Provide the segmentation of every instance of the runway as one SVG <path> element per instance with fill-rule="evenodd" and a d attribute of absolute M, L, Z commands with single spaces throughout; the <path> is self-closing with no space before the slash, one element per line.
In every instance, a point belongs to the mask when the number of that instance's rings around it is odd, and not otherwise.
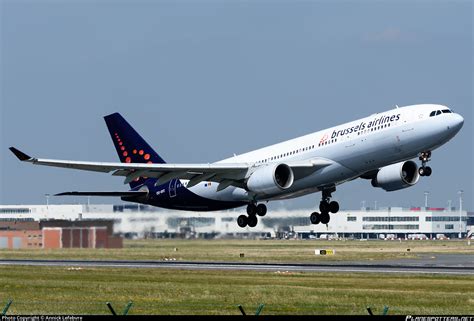
<path fill-rule="evenodd" d="M 373 273 L 408 273 L 441 274 L 474 275 L 474 266 L 430 265 L 425 263 L 397 264 L 384 264 L 378 263 L 374 264 L 352 263 L 303 264 L 267 263 L 213 262 L 196 262 L 174 261 L 136 261 L 114 260 L 38 260 L 16 259 L 0 259 L 0 266 L 9 265 L 44 266 L 83 267 L 81 268 L 91 267 L 96 268 L 100 267 L 119 268 L 154 268 L 177 269 L 202 270 L 219 270 L 284 272 L 350 272 Z"/>

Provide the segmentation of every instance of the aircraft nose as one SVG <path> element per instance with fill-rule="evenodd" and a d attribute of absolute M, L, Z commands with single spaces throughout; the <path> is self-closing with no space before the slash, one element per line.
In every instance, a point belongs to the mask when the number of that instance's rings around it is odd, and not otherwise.
<path fill-rule="evenodd" d="M 455 116 L 454 121 L 455 125 L 453 126 L 456 127 L 458 129 L 459 129 L 463 126 L 464 120 L 464 119 L 461 115 L 457 114 L 453 115 Z"/>
<path fill-rule="evenodd" d="M 464 123 L 464 119 L 461 115 L 457 114 L 452 114 L 452 118 L 450 126 L 456 133 L 461 129 Z"/>

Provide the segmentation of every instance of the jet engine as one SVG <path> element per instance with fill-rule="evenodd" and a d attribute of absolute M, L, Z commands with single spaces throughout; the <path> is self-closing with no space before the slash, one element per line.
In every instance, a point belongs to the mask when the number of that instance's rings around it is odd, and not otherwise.
<path fill-rule="evenodd" d="M 372 186 L 376 187 L 380 187 L 386 191 L 393 191 L 403 189 L 412 186 L 418 182 L 419 178 L 418 168 L 416 163 L 412 161 L 406 161 L 386 166 L 381 168 L 376 175 L 372 180 Z"/>
<path fill-rule="evenodd" d="M 284 164 L 270 164 L 258 169 L 254 172 L 250 176 L 247 181 L 247 186 L 248 190 L 256 193 L 267 194 L 275 194 L 291 187 L 294 181 L 294 175 L 292 169 L 288 165 Z"/>

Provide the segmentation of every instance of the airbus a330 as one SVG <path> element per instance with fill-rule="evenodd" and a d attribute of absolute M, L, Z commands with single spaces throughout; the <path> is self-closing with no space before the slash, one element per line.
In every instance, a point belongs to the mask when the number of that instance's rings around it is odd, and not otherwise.
<path fill-rule="evenodd" d="M 247 215 L 240 215 L 236 221 L 240 227 L 253 227 L 257 225 L 258 217 L 267 214 L 266 202 L 294 198 L 312 193 L 321 192 L 320 210 L 312 213 L 309 218 L 313 224 L 327 224 L 330 220 L 330 214 L 339 212 L 339 203 L 330 200 L 338 185 L 359 178 L 370 180 L 373 186 L 389 191 L 395 191 L 415 185 L 421 176 L 431 176 L 432 170 L 427 164 L 431 157 L 431 152 L 446 143 L 456 135 L 463 125 L 464 119 L 444 105 L 424 104 L 396 108 L 360 119 L 209 164 L 167 164 L 119 113 L 115 113 L 104 117 L 120 162 L 92 162 L 33 158 L 13 147 L 9 149 L 22 161 L 34 164 L 107 173 L 125 177 L 124 183 L 130 185 L 130 190 L 122 192 L 66 192 L 55 195 L 103 196 L 119 196 L 122 200 L 171 209 L 194 211 L 211 211 L 247 206 Z M 416 157 L 421 162 L 420 166 L 414 161 Z"/>

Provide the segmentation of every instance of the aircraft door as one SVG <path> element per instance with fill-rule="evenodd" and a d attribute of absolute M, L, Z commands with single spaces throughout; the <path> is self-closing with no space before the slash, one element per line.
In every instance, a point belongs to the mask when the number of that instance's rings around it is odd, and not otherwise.
<path fill-rule="evenodd" d="M 171 198 L 176 197 L 177 193 L 177 185 L 178 179 L 172 179 L 169 184 L 169 197 Z"/>

